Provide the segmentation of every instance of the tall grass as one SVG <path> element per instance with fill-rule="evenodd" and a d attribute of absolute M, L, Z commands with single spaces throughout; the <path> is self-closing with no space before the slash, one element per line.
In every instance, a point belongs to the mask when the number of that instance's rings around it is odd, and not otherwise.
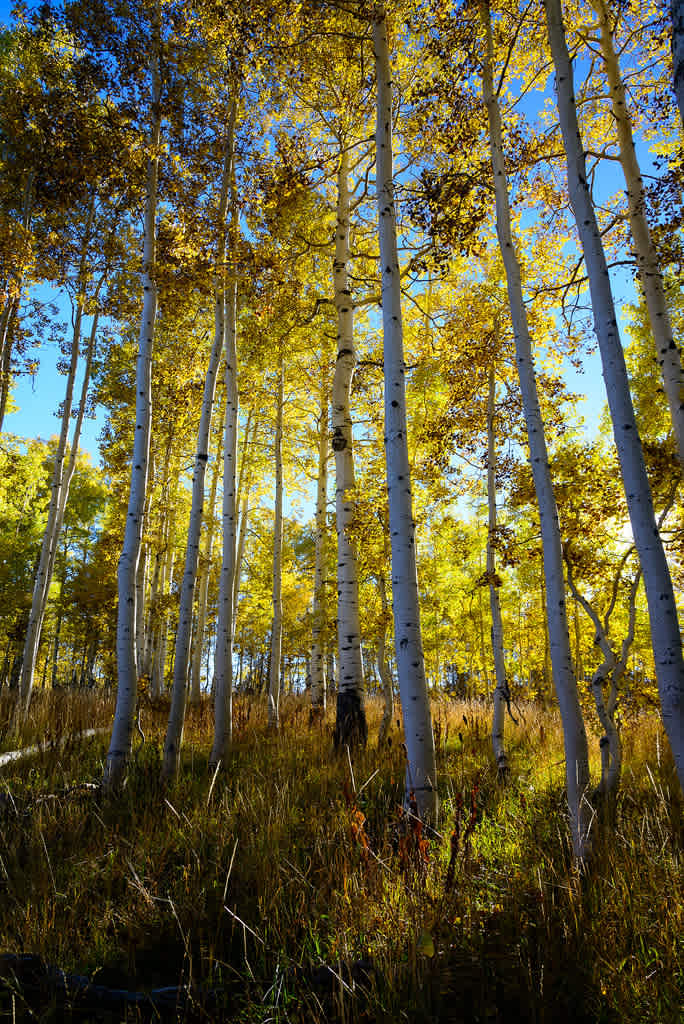
<path fill-rule="evenodd" d="M 673 767 L 657 717 L 644 715 L 624 725 L 625 776 L 611 835 L 596 839 L 591 869 L 580 875 L 572 865 L 563 792 L 563 745 L 556 714 L 528 706 L 518 728 L 508 724 L 511 773 L 503 786 L 492 764 L 487 708 L 473 704 L 435 704 L 441 804 L 439 832 L 427 835 L 403 809 L 404 754 L 397 730 L 385 751 L 369 750 L 351 759 L 331 755 L 331 722 L 309 726 L 308 707 L 295 698 L 284 701 L 280 734 L 269 734 L 262 703 L 237 699 L 234 755 L 213 780 L 206 772 L 212 717 L 207 703 L 188 710 L 181 775 L 167 790 L 158 782 L 166 711 L 144 709 L 145 744 L 137 744 L 126 789 L 116 802 L 75 784 L 101 778 L 106 735 L 7 767 L 0 776 L 0 952 L 33 952 L 65 970 L 91 975 L 101 984 L 137 988 L 187 983 L 195 995 L 178 1013 L 180 1019 L 255 1021 L 534 1021 L 675 1022 L 682 1004 L 682 808 Z M 43 733 L 51 711 L 46 700 L 34 722 Z M 371 736 L 377 735 L 380 707 L 370 704 Z M 112 714 L 90 706 L 84 713 L 90 720 Z M 9 991 L 0 996 L 0 1011 L 9 1012 Z M 50 1020 L 48 997 L 38 1010 Z M 76 701 L 68 714 L 80 722 Z"/>

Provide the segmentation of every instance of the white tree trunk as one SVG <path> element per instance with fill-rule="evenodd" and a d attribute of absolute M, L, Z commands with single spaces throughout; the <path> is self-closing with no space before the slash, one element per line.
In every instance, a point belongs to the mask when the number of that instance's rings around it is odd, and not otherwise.
<path fill-rule="evenodd" d="M 419 814 L 434 823 L 437 817 L 436 761 L 430 704 L 425 674 L 421 633 L 408 442 L 400 278 L 397 246 L 392 157 L 392 87 L 385 11 L 381 9 L 374 18 L 373 29 L 377 88 L 376 173 L 381 271 L 384 354 L 385 436 L 392 566 L 392 584 L 397 672 L 401 697 L 407 755 L 407 791 L 414 792 Z"/>
<path fill-rule="evenodd" d="M 494 428 L 496 383 L 493 362 L 489 369 L 487 420 L 488 455 L 487 466 L 488 528 L 486 555 L 486 568 L 489 587 L 491 618 L 491 636 L 496 683 L 493 698 L 492 741 L 494 755 L 500 777 L 506 774 L 508 768 L 504 742 L 505 715 L 510 698 L 505 666 L 503 624 L 498 589 L 500 585 L 496 570 L 494 542 L 497 526 L 496 501 L 496 449 Z"/>
<path fill-rule="evenodd" d="M 81 327 L 83 312 L 83 299 L 79 298 L 74 319 L 70 362 L 62 411 L 61 429 L 55 454 L 47 521 L 43 537 L 37 573 L 35 579 L 21 667 L 19 702 L 23 714 L 28 712 L 33 686 L 33 681 L 43 622 L 48 599 L 54 561 L 59 538 L 58 525 L 65 481 L 64 465 L 73 399 L 73 391 L 80 353 Z"/>
<path fill-rule="evenodd" d="M 675 341 L 658 258 L 651 236 L 645 213 L 646 200 L 641 173 L 635 148 L 626 94 L 612 35 L 609 10 L 606 0 L 590 0 L 599 20 L 601 49 L 611 95 L 612 110 L 616 125 L 620 161 L 625 179 L 630 225 L 640 280 L 646 302 L 657 358 L 670 411 L 680 465 L 684 467 L 684 382 L 679 348 Z"/>
<path fill-rule="evenodd" d="M 391 613 L 388 606 L 384 573 L 380 573 L 376 578 L 376 586 L 381 604 L 381 610 L 378 627 L 376 662 L 379 677 L 381 682 L 384 702 L 383 713 L 379 729 L 378 740 L 378 750 L 384 748 L 392 726 L 394 715 L 394 686 L 387 659 L 386 644 L 387 631 Z"/>
<path fill-rule="evenodd" d="M 520 270 L 513 242 L 507 178 L 503 153 L 500 109 L 493 90 L 492 75 L 493 51 L 491 24 L 487 4 L 480 2 L 480 10 L 486 37 L 486 52 L 482 72 L 484 100 L 488 114 L 490 130 L 490 148 L 496 199 L 497 233 L 505 269 L 515 342 L 516 356 L 530 455 L 530 460 L 539 512 L 542 539 L 549 647 L 554 682 L 562 719 L 565 751 L 567 793 L 574 855 L 580 860 L 588 854 L 591 811 L 587 798 L 589 783 L 588 747 L 570 649 L 559 521 L 551 477 L 543 424 L 537 390 L 531 342 L 523 297 Z"/>
<path fill-rule="evenodd" d="M 165 671 L 167 656 L 169 611 L 165 596 L 171 594 L 173 582 L 176 553 L 175 534 L 177 499 L 177 477 L 174 477 L 175 483 L 167 492 L 167 505 L 168 511 L 165 521 L 165 545 L 160 582 L 159 599 L 161 611 L 157 610 L 155 630 L 153 636 L 152 660 L 153 664 L 150 691 L 152 700 L 157 701 L 162 696 L 165 686 Z"/>
<path fill-rule="evenodd" d="M 329 408 L 327 367 L 322 367 L 321 380 L 318 432 L 318 463 L 315 517 L 315 552 L 313 602 L 312 647 L 310 663 L 311 697 L 312 715 L 325 716 L 327 702 L 326 670 L 326 634 L 327 604 L 325 587 L 327 522 L 327 494 L 329 439 L 328 420 Z"/>
<path fill-rule="evenodd" d="M 179 621 L 176 636 L 171 706 L 165 741 L 162 774 L 165 779 L 171 778 L 177 771 L 179 763 L 185 714 L 195 591 L 204 505 L 205 472 L 209 456 L 209 439 L 217 376 L 225 342 L 224 317 L 217 312 L 215 319 L 215 332 L 205 382 L 199 426 L 192 487 L 191 509 L 186 549 L 184 570 L 180 593 Z M 219 234 L 217 257 L 217 275 L 218 285 L 215 289 L 215 304 L 218 311 L 225 301 L 225 224 L 229 188 L 233 172 L 236 105 L 233 101 L 229 122 L 218 212 Z M 230 468 L 234 480 L 235 469 L 234 464 Z M 235 302 L 233 285 L 231 291 Z"/>
<path fill-rule="evenodd" d="M 335 255 L 333 267 L 334 297 L 338 325 L 337 354 L 332 393 L 332 447 L 335 455 L 337 558 L 337 605 L 338 675 L 336 722 L 334 737 L 335 746 L 366 745 L 367 731 L 364 704 L 363 668 L 361 654 L 358 585 L 358 565 L 356 543 L 351 533 L 356 503 L 356 486 L 354 469 L 350 393 L 356 358 L 354 343 L 354 311 L 349 279 L 350 211 L 350 197 L 348 179 L 348 155 L 342 145 L 338 171 L 338 195 L 336 216 Z"/>
<path fill-rule="evenodd" d="M 279 729 L 279 703 L 281 684 L 282 616 L 282 557 L 283 535 L 283 479 L 282 446 L 284 394 L 284 372 L 282 352 L 280 356 L 274 447 L 275 477 L 273 546 L 273 577 L 272 600 L 273 610 L 271 636 L 268 705 L 268 724 L 271 729 Z"/>
<path fill-rule="evenodd" d="M 193 651 L 191 672 L 190 703 L 197 704 L 201 697 L 201 675 L 202 657 L 206 627 L 209 585 L 214 534 L 215 530 L 215 516 L 216 498 L 223 451 L 222 444 L 224 419 L 222 406 L 219 405 L 220 436 L 217 446 L 215 463 L 212 472 L 207 514 L 205 518 L 207 525 L 204 556 L 200 568 L 198 590 L 198 604 L 197 621 Z"/>
<path fill-rule="evenodd" d="M 150 688 L 150 695 L 154 700 L 155 696 L 152 692 L 151 685 L 153 670 L 153 654 L 155 647 L 156 624 L 153 619 L 159 598 L 161 574 L 164 557 L 162 550 L 157 550 L 154 555 L 154 568 L 152 574 L 148 604 L 149 609 L 144 637 L 145 638 L 142 662 L 140 666 L 140 675 L 146 677 Z"/>
<path fill-rule="evenodd" d="M 225 315 L 225 354 L 224 381 L 226 408 L 223 446 L 224 462 L 222 518 L 222 563 L 219 581 L 219 598 L 216 649 L 213 686 L 215 708 L 214 737 L 209 765 L 215 768 L 221 760 L 225 764 L 232 741 L 233 643 L 233 602 L 236 555 L 237 512 L 236 505 L 237 445 L 239 422 L 237 348 L 237 285 L 235 280 L 231 280 L 226 290 Z"/>
<path fill-rule="evenodd" d="M 155 274 L 156 224 L 157 190 L 161 120 L 161 84 L 159 64 L 159 24 L 155 28 L 155 51 L 151 59 L 152 113 L 144 217 L 142 270 L 143 303 L 136 370 L 136 414 L 130 491 L 123 546 L 118 571 L 117 667 L 118 681 L 115 715 L 103 781 L 106 789 L 115 790 L 122 784 L 131 751 L 137 701 L 135 626 L 135 587 L 147 486 L 151 421 L 151 377 L 157 298 Z"/>
<path fill-rule="evenodd" d="M 684 790 L 684 663 L 679 625 L 672 583 L 656 519 L 631 397 L 606 260 L 587 180 L 585 159 L 574 103 L 573 73 L 565 37 L 560 0 L 545 0 L 549 36 L 556 74 L 559 117 L 567 159 L 568 189 L 586 264 L 597 336 L 614 436 L 633 534 L 643 573 L 649 611 L 652 643 L 664 725 L 672 748 L 680 784 Z"/>
<path fill-rule="evenodd" d="M 27 711 L 30 700 L 44 617 L 68 498 L 77 460 L 81 433 L 92 369 L 98 320 L 98 311 L 94 312 L 87 349 L 78 412 L 69 449 L 69 457 L 65 470 L 64 463 L 73 399 L 73 391 L 80 354 L 80 332 L 84 308 L 80 299 L 77 304 L 73 329 L 71 358 L 63 407 L 61 429 L 55 458 L 47 523 L 42 543 L 40 560 L 35 582 L 23 657 L 20 687 L 20 702 Z M 81 265 L 79 269 L 79 286 L 84 289 L 87 274 L 86 253 L 94 217 L 94 204 L 93 200 L 85 232 Z M 93 301 L 97 301 L 103 277 L 93 292 Z"/>
<path fill-rule="evenodd" d="M 684 0 L 671 0 L 672 32 L 672 49 L 674 78 L 673 82 L 674 90 L 683 124 L 684 124 Z"/>
<path fill-rule="evenodd" d="M 235 570 L 233 588 L 233 635 L 235 633 L 240 587 L 241 575 L 249 513 L 249 501 L 252 485 L 254 464 L 250 459 L 250 448 L 254 446 L 259 426 L 259 418 L 255 417 L 252 423 L 253 410 L 250 409 L 247 417 L 243 445 L 240 477 L 237 494 L 240 508 Z"/>
<path fill-rule="evenodd" d="M 136 672 L 139 680 L 144 674 L 146 638 L 145 627 L 145 600 L 149 558 L 150 559 L 149 544 L 145 542 L 144 533 L 145 524 L 148 518 L 149 510 L 149 494 L 143 513 L 143 529 L 141 537 L 141 545 L 138 566 L 136 574 L 136 620 L 135 627 L 136 649 Z"/>

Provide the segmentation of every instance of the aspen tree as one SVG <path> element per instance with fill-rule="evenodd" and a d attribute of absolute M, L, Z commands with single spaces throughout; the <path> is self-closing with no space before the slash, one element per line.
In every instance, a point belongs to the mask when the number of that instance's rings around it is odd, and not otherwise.
<path fill-rule="evenodd" d="M 573 72 L 565 36 L 560 0 L 545 0 L 546 20 L 555 69 L 558 110 L 567 161 L 568 189 L 586 266 L 594 315 L 594 328 L 598 342 L 614 437 L 632 530 L 643 573 L 649 612 L 652 644 L 664 725 L 672 748 L 680 784 L 684 789 L 684 663 L 677 611 L 672 583 L 657 523 L 629 386 L 606 259 L 588 183 L 585 157 L 575 108 Z"/>
<path fill-rule="evenodd" d="M 21 672 L 19 702 L 24 714 L 28 711 L 33 685 L 33 681 L 43 621 L 47 605 L 55 558 L 71 478 L 75 464 L 75 451 L 70 476 L 65 465 L 76 375 L 81 351 L 81 333 L 84 311 L 91 238 L 95 216 L 95 196 L 91 200 L 81 243 L 81 257 L 76 282 L 77 297 L 73 314 L 73 325 L 70 362 L 67 377 L 65 397 L 62 404 L 61 427 L 56 451 L 51 484 L 51 494 L 46 525 L 34 585 L 25 641 Z M 71 447 L 78 446 L 78 437 L 75 432 Z M 82 422 L 82 415 L 77 423 L 79 435 Z"/>
<path fill-rule="evenodd" d="M 610 11 L 606 0 L 590 0 L 598 18 L 601 50 L 607 79 L 610 88 L 611 104 L 619 146 L 618 155 L 625 179 L 629 219 L 640 283 L 644 294 L 664 390 L 670 411 L 680 465 L 684 467 L 684 379 L 679 348 L 675 341 L 658 256 L 652 240 L 646 213 L 646 197 L 640 168 L 636 153 L 626 92 L 615 47 L 610 21 Z"/>
<path fill-rule="evenodd" d="M 325 716 L 327 704 L 326 661 L 326 632 L 327 604 L 325 591 L 327 516 L 327 496 L 329 441 L 329 386 L 327 368 L 324 364 L 321 371 L 319 402 L 317 482 L 315 516 L 315 535 L 312 643 L 310 666 L 312 715 Z"/>
<path fill-rule="evenodd" d="M 281 677 L 282 625 L 282 559 L 283 537 L 283 472 L 282 449 L 284 392 L 284 363 L 283 354 L 281 349 L 278 371 L 274 449 L 275 481 L 273 532 L 272 604 L 273 608 L 271 631 L 268 700 L 268 726 L 273 729 L 279 729 L 279 709 Z"/>
<path fill-rule="evenodd" d="M 512 232 L 507 177 L 504 159 L 500 109 L 493 85 L 493 46 L 490 11 L 487 0 L 480 0 L 479 9 L 485 36 L 485 52 L 482 65 L 483 96 L 489 119 L 491 159 L 496 199 L 496 227 L 506 275 L 518 370 L 529 448 L 531 466 L 540 518 L 543 553 L 543 565 L 550 655 L 554 682 L 562 719 L 565 751 L 567 793 L 573 849 L 577 859 L 583 860 L 589 851 L 590 808 L 587 797 L 589 782 L 588 747 L 571 654 L 568 628 L 560 530 L 538 395 L 531 340 L 523 296 L 520 270 Z"/>
<path fill-rule="evenodd" d="M 222 403 L 219 403 L 219 424 L 214 465 L 212 471 L 207 512 L 204 518 L 206 525 L 206 534 L 204 552 L 200 564 L 199 572 L 197 617 L 192 658 L 189 699 L 192 704 L 199 703 L 201 696 L 201 676 L 202 658 L 207 620 L 207 612 L 211 563 L 215 529 L 216 503 L 219 476 L 222 466 L 222 446 L 224 417 Z"/>
<path fill-rule="evenodd" d="M 252 490 L 254 474 L 254 448 L 260 424 L 260 417 L 250 407 L 245 424 L 240 474 L 238 483 L 237 498 L 240 507 L 233 592 L 233 633 L 234 633 L 238 610 L 238 603 L 247 530 L 250 511 L 250 495 Z"/>
<path fill-rule="evenodd" d="M 231 244 L 233 267 L 225 293 L 225 361 L 224 368 L 225 416 L 223 446 L 222 558 L 219 582 L 219 600 L 214 677 L 214 695 L 215 707 L 213 744 L 209 764 L 215 768 L 221 759 L 225 763 L 232 741 L 232 724 L 234 597 L 234 580 L 236 569 L 236 541 L 237 519 L 236 495 L 237 449 L 239 418 L 238 368 L 237 359 L 237 271 L 235 246 Z M 233 194 L 231 218 L 235 227 L 236 209 Z M 236 231 L 231 231 L 231 238 L 235 239 Z"/>
<path fill-rule="evenodd" d="M 380 571 L 375 577 L 376 587 L 380 601 L 380 612 L 378 623 L 376 658 L 376 666 L 381 683 L 383 698 L 383 713 L 378 734 L 378 749 L 382 748 L 387 741 L 392 725 L 394 717 L 394 685 L 387 658 L 387 631 L 391 617 L 387 596 L 385 573 Z M 389 564 L 388 535 L 389 531 L 385 529 L 384 534 L 386 563 Z"/>
<path fill-rule="evenodd" d="M 363 695 L 363 668 L 361 654 L 358 584 L 358 559 L 355 541 L 350 531 L 354 512 L 356 487 L 352 443 L 352 423 L 350 407 L 350 390 L 356 360 L 354 344 L 354 309 L 349 280 L 350 199 L 348 177 L 349 172 L 348 151 L 341 143 L 338 173 L 338 196 L 336 218 L 334 273 L 335 303 L 338 324 L 337 355 L 332 393 L 332 446 L 335 458 L 337 554 L 337 599 L 338 667 L 337 712 L 334 739 L 336 746 L 366 745 L 367 733 Z"/>
<path fill-rule="evenodd" d="M 187 690 L 193 610 L 204 504 L 204 489 L 205 473 L 209 455 L 209 439 L 217 376 L 223 351 L 226 344 L 224 315 L 226 263 L 226 217 L 229 193 L 234 172 L 235 132 L 237 103 L 234 98 L 231 104 L 226 135 L 225 152 L 218 208 L 218 235 L 214 292 L 216 309 L 214 338 L 205 380 L 192 485 L 192 504 L 187 539 L 184 572 L 181 584 L 179 617 L 176 639 L 171 707 L 164 748 L 163 776 L 168 779 L 177 771 L 181 749 Z M 229 464 L 229 473 L 235 474 L 235 464 Z M 231 606 L 231 639 L 233 611 Z M 233 322 L 229 329 L 236 330 Z M 233 590 L 231 578 L 231 603 Z"/>
<path fill-rule="evenodd" d="M 395 650 L 407 753 L 407 794 L 414 792 L 420 816 L 433 822 L 437 819 L 436 759 L 429 698 L 425 673 L 421 635 L 410 468 L 408 452 L 405 375 L 399 263 L 398 258 L 393 176 L 392 137 L 392 85 L 385 8 L 377 7 L 373 16 L 373 43 L 375 55 L 377 98 L 376 143 L 376 178 L 382 287 L 385 413 L 385 441 L 392 564 L 392 588 L 395 634 Z"/>
<path fill-rule="evenodd" d="M 104 776 L 105 789 L 116 790 L 122 783 L 131 750 L 137 700 L 135 625 L 135 587 L 143 524 L 143 513 L 147 488 L 151 422 L 151 376 L 157 303 L 157 289 L 155 271 L 157 189 L 159 166 L 159 149 L 161 130 L 161 87 L 160 54 L 161 42 L 160 7 L 156 6 L 154 12 L 150 64 L 151 86 L 151 120 L 147 166 L 141 283 L 144 294 L 136 369 L 136 420 L 131 471 L 131 482 L 123 546 L 118 571 L 117 667 L 118 683 L 115 716 Z"/>
<path fill-rule="evenodd" d="M 500 584 L 496 571 L 494 543 L 497 527 L 496 492 L 496 465 L 495 416 L 496 380 L 493 361 L 489 368 L 487 414 L 487 484 L 488 524 L 486 555 L 486 567 L 489 590 L 491 618 L 491 637 L 496 683 L 493 698 L 492 739 L 493 752 L 500 776 L 507 772 L 507 760 L 504 743 L 504 733 L 505 713 L 510 701 L 504 654 L 503 624 L 498 589 Z"/>

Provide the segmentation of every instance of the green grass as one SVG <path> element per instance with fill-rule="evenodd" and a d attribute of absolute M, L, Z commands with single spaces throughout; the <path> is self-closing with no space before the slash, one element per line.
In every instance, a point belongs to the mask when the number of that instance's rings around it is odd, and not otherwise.
<path fill-rule="evenodd" d="M 177 1019 L 252 1021 L 392 1021 L 677 1022 L 684 995 L 682 972 L 682 804 L 668 749 L 656 716 L 642 716 L 624 725 L 625 771 L 612 834 L 597 838 L 591 871 L 579 876 L 571 863 L 563 791 L 562 741 L 556 715 L 529 705 L 519 728 L 507 723 L 512 773 L 502 788 L 491 762 L 487 709 L 480 705 L 436 705 L 441 805 L 440 832 L 422 849 L 401 811 L 405 757 L 395 730 L 391 747 L 380 754 L 372 747 L 351 762 L 331 755 L 331 722 L 309 729 L 306 704 L 286 698 L 278 737 L 267 733 L 264 705 L 237 700 L 234 757 L 213 783 L 206 769 L 211 737 L 211 708 L 189 709 L 181 775 L 166 791 L 158 782 L 166 711 L 144 709 L 145 745 L 137 745 L 125 791 L 116 802 L 75 786 L 101 778 L 107 735 L 9 766 L 0 773 L 0 953 L 36 952 L 48 963 L 112 986 L 139 989 L 189 982 L 196 994 Z M 91 728 L 111 721 L 111 701 L 58 695 L 62 721 Z M 54 710 L 45 696 L 20 738 L 27 744 L 43 737 Z M 32 1006 L 37 1019 L 65 1019 L 48 997 Z M 0 994 L 0 1018 L 11 1019 L 11 993 Z M 380 708 L 370 701 L 371 738 L 377 734 Z M 20 989 L 13 993 L 15 1012 L 28 1012 Z M 449 841 L 457 818 L 460 826 L 458 845 Z"/>

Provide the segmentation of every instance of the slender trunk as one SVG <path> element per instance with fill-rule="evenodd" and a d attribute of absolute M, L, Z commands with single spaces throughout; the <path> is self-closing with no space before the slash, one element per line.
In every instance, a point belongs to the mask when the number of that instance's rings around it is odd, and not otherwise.
<path fill-rule="evenodd" d="M 176 636 L 171 706 L 165 741 L 162 775 L 168 780 L 177 772 L 180 755 L 185 714 L 195 591 L 204 505 L 204 486 L 209 444 L 210 428 L 218 371 L 225 342 L 224 319 L 221 308 L 225 302 L 225 223 L 230 183 L 233 172 L 236 104 L 233 100 L 230 114 L 219 206 L 218 286 L 215 290 L 216 315 L 214 339 L 205 381 L 192 486 L 191 510 L 186 548 L 184 572 L 181 587 L 178 626 Z"/>
<path fill-rule="evenodd" d="M 154 42 L 151 69 L 152 92 L 151 99 L 152 119 L 147 173 L 143 239 L 142 284 L 144 296 L 141 320 L 136 371 L 136 421 L 131 472 L 131 483 L 123 546 L 118 572 L 117 662 L 118 681 L 115 716 L 104 776 L 104 786 L 111 791 L 121 787 L 131 752 L 137 701 L 135 626 L 135 582 L 141 542 L 144 506 L 147 488 L 151 421 L 151 375 L 157 300 L 155 273 L 155 242 L 158 169 L 161 122 L 161 84 L 159 63 L 160 11 L 158 6 L 155 13 Z"/>
<path fill-rule="evenodd" d="M 154 569 L 152 575 L 148 604 L 149 608 L 145 633 L 144 653 L 139 675 L 146 680 L 150 686 L 150 695 L 155 700 L 157 695 L 152 693 L 153 659 L 156 648 L 156 639 L 158 631 L 158 624 L 156 620 L 159 599 L 162 569 L 165 558 L 165 552 L 158 548 L 154 556 Z"/>
<path fill-rule="evenodd" d="M 145 594 L 149 560 L 150 556 L 149 545 L 141 537 L 141 546 L 135 584 L 136 590 L 136 620 L 135 627 L 136 649 L 136 673 L 139 680 L 144 674 L 145 652 L 146 645 L 145 624 Z M 143 523 L 147 520 L 150 505 L 146 502 L 146 508 L 143 514 Z"/>
<path fill-rule="evenodd" d="M 375 579 L 377 589 L 381 604 L 381 611 L 378 623 L 377 650 L 376 661 L 378 674 L 380 679 L 384 701 L 383 716 L 380 725 L 378 737 L 378 750 L 382 749 L 386 743 L 391 729 L 394 716 L 394 686 L 387 660 L 386 647 L 386 636 L 391 614 L 388 606 L 385 577 L 382 572 Z"/>
<path fill-rule="evenodd" d="M 494 755 L 500 777 L 504 776 L 508 768 L 504 742 L 504 732 L 505 714 L 510 698 L 505 666 L 503 624 L 498 589 L 501 583 L 496 571 L 494 542 L 497 528 L 496 497 L 496 451 L 494 425 L 496 384 L 493 363 L 489 371 L 487 422 L 488 456 L 487 465 L 488 530 L 486 556 L 486 569 L 489 587 L 491 618 L 491 639 L 496 682 L 493 700 L 492 743 Z"/>
<path fill-rule="evenodd" d="M 337 354 L 332 393 L 332 447 L 335 455 L 337 558 L 337 599 L 338 685 L 334 741 L 336 747 L 366 745 L 367 731 L 364 704 L 363 671 L 360 644 L 357 547 L 352 532 L 356 501 L 350 394 L 356 359 L 354 343 L 354 310 L 349 280 L 350 238 L 350 201 L 347 152 L 341 147 L 338 175 L 338 193 L 336 219 L 335 256 L 333 267 L 334 295 L 338 327 Z"/>
<path fill-rule="evenodd" d="M 532 471 L 540 517 L 542 540 L 550 653 L 555 687 L 560 709 L 564 736 L 567 791 L 573 849 L 576 857 L 581 860 L 589 851 L 590 808 L 586 797 L 589 785 L 588 746 L 570 650 L 559 523 L 537 390 L 531 342 L 523 297 L 520 269 L 513 241 L 507 179 L 503 151 L 500 110 L 493 88 L 492 76 L 493 52 L 491 23 L 487 2 L 480 2 L 480 10 L 486 37 L 486 52 L 482 73 L 484 100 L 488 114 L 490 130 L 490 150 L 496 197 L 497 232 L 506 274 L 519 378 L 526 424 Z"/>
<path fill-rule="evenodd" d="M 594 672 L 590 685 L 598 717 L 605 733 L 600 741 L 601 763 L 601 780 L 598 792 L 604 797 L 613 798 L 619 786 L 622 762 L 622 746 L 615 720 L 615 713 L 620 682 L 625 673 L 630 649 L 634 638 L 636 614 L 636 598 L 641 576 L 641 569 L 637 572 L 629 590 L 628 603 L 628 628 L 618 657 L 610 642 L 608 632 L 610 619 L 615 605 L 623 562 L 613 584 L 613 596 L 603 622 L 587 599 L 578 590 L 574 581 L 571 564 L 567 561 L 568 584 L 577 604 L 581 606 L 591 620 L 597 643 L 603 655 L 603 661 Z M 604 688 L 607 684 L 608 688 L 607 700 L 604 694 Z"/>
<path fill-rule="evenodd" d="M 658 362 L 660 366 L 664 390 L 670 410 L 680 465 L 684 467 L 684 382 L 679 348 L 675 341 L 658 256 L 653 244 L 646 216 L 646 200 L 643 182 L 635 148 L 626 94 L 612 35 L 609 10 L 606 0 L 590 0 L 598 16 L 601 49 L 611 95 L 612 110 L 615 121 L 619 147 L 619 157 L 625 179 L 630 225 L 640 280 L 646 302 Z"/>
<path fill-rule="evenodd" d="M 376 171 L 381 273 L 384 356 L 385 438 L 392 564 L 392 587 L 395 635 L 395 653 L 402 706 L 407 757 L 407 796 L 414 792 L 419 815 L 433 822 L 437 819 L 436 759 L 430 705 L 425 674 L 421 634 L 410 469 L 407 438 L 407 421 L 400 280 L 397 244 L 392 159 L 392 87 L 385 11 L 381 8 L 374 17 L 373 32 L 377 82 Z"/>
<path fill-rule="evenodd" d="M 272 600 L 273 610 L 270 652 L 268 708 L 268 726 L 273 729 L 279 729 L 279 709 L 282 637 L 282 556 L 283 534 L 283 481 L 282 448 L 284 390 L 284 375 L 283 356 L 281 351 L 279 370 L 274 450 L 275 470 L 274 520 L 273 539 L 273 579 Z"/>
<path fill-rule="evenodd" d="M 313 600 L 312 648 L 310 664 L 311 708 L 313 716 L 324 716 L 327 708 L 326 679 L 326 626 L 327 616 L 325 582 L 326 543 L 327 527 L 327 492 L 329 444 L 328 435 L 328 421 L 329 405 L 327 368 L 322 368 L 321 379 L 318 432 L 318 463 L 315 520 L 315 554 Z"/>
<path fill-rule="evenodd" d="M 250 454 L 249 450 L 256 438 L 260 420 L 256 416 L 251 426 L 251 436 L 249 432 L 252 413 L 250 408 L 245 428 L 240 476 L 238 491 L 240 510 L 235 570 L 233 588 L 233 633 L 235 633 L 235 626 L 237 617 L 240 583 L 249 513 L 249 501 L 253 477 L 253 464 L 250 460 Z M 245 475 L 245 466 L 249 467 Z"/>
<path fill-rule="evenodd" d="M 681 117 L 684 125 L 684 0 L 671 0 L 672 33 L 673 77 L 674 90 Z"/>
<path fill-rule="evenodd" d="M 164 595 L 170 595 L 172 591 L 176 552 L 175 533 L 177 490 L 177 484 L 169 494 L 167 515 L 165 529 L 165 546 L 160 585 L 160 599 L 161 611 L 157 616 L 156 629 L 153 642 L 153 664 L 151 684 L 151 697 L 156 701 L 162 696 L 165 686 L 165 672 L 167 658 L 169 611 Z"/>
<path fill-rule="evenodd" d="M 51 485 L 51 495 L 46 526 L 43 538 L 38 569 L 34 583 L 31 608 L 25 641 L 20 682 L 20 701 L 25 714 L 28 710 L 30 701 L 43 621 L 48 599 L 56 546 L 58 542 L 56 531 L 64 481 L 64 464 L 73 399 L 73 392 L 80 351 L 80 340 L 83 311 L 83 301 L 79 300 L 76 308 L 73 329 L 71 357 L 63 406 L 61 429 L 56 450 Z"/>
<path fill-rule="evenodd" d="M 545 0 L 549 37 L 555 66 L 559 116 L 567 159 L 568 187 L 588 274 L 595 324 L 615 441 L 633 534 L 643 573 L 649 612 L 652 644 L 664 725 L 672 748 L 680 784 L 684 790 L 684 661 L 674 591 L 656 519 L 631 397 L 605 254 L 588 185 L 585 159 L 574 102 L 573 72 L 565 37 L 560 0 Z"/>
<path fill-rule="evenodd" d="M 19 295 L 12 299 L 8 299 L 0 318 L 0 430 L 2 432 L 10 388 L 11 378 L 11 361 L 13 342 L 13 333 L 20 302 Z"/>
<path fill-rule="evenodd" d="M 22 691 L 28 707 L 30 697 L 40 636 L 54 570 L 55 558 L 61 536 L 66 506 L 77 461 L 81 433 L 92 369 L 98 320 L 98 311 L 94 315 L 89 338 L 77 416 L 65 469 L 64 464 L 73 398 L 73 390 L 80 353 L 80 330 L 84 306 L 79 301 L 76 310 L 72 342 L 72 354 L 62 415 L 62 427 L 55 457 L 55 466 L 53 471 L 51 499 L 35 585 L 22 665 Z M 79 277 L 82 281 L 85 276 L 85 249 L 92 225 L 93 213 L 91 208 L 84 244 L 84 249 Z M 93 294 L 96 301 L 102 280 Z"/>
<path fill-rule="evenodd" d="M 216 453 L 216 458 L 212 474 L 208 507 L 206 536 L 204 557 L 200 569 L 199 594 L 197 620 L 191 672 L 190 703 L 199 703 L 201 696 L 201 673 L 202 653 L 206 628 L 208 598 L 211 563 L 215 526 L 215 518 L 216 496 L 221 465 L 223 426 L 223 410 L 220 409 L 221 415 L 219 419 L 222 426 Z"/>
<path fill-rule="evenodd" d="M 217 766 L 221 759 L 225 763 L 232 741 L 233 641 L 233 598 L 236 561 L 236 484 L 237 442 L 239 421 L 236 335 L 237 331 L 237 290 L 235 281 L 231 281 L 227 290 L 225 340 L 225 392 L 226 402 L 224 440 L 223 504 L 222 511 L 223 549 L 219 588 L 219 600 L 214 681 L 215 720 L 213 745 L 210 757 L 210 766 Z"/>
<path fill-rule="evenodd" d="M 20 304 L 24 277 L 24 270 L 14 274 L 14 280 L 9 279 L 7 283 L 4 308 L 0 317 L 0 432 L 3 428 L 5 413 L 11 385 L 11 362 L 13 343 L 13 331 Z M 35 193 L 34 186 L 35 174 L 29 171 L 24 182 L 22 205 L 21 228 L 25 239 L 29 237 Z"/>

